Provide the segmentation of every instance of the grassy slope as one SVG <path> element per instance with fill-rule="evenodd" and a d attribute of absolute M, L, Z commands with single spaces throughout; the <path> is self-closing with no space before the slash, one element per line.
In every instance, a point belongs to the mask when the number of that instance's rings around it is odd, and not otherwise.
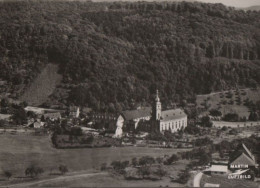
<path fill-rule="evenodd" d="M 197 95 L 196 104 L 197 102 L 198 107 L 202 107 L 202 105 L 201 105 L 204 101 L 208 99 L 208 104 L 210 107 L 210 109 L 218 109 L 220 106 L 220 111 L 224 114 L 231 112 L 235 112 L 239 114 L 242 118 L 244 116 L 248 117 L 249 116 L 249 112 L 247 107 L 243 105 L 244 102 L 247 98 L 255 103 L 256 101 L 260 100 L 260 88 L 256 89 L 258 90 L 246 89 L 240 89 L 238 93 L 238 95 L 235 90 L 231 90 L 232 96 L 233 94 L 232 98 L 227 98 L 227 93 L 230 91 L 217 92 L 205 95 Z M 241 105 L 237 105 L 236 100 L 239 95 L 241 98 Z M 224 101 L 228 102 L 224 106 L 223 104 L 219 105 L 217 105 Z M 232 105 L 228 104 L 232 99 L 235 103 Z"/>
<path fill-rule="evenodd" d="M 48 64 L 29 87 L 21 97 L 20 100 L 25 101 L 29 104 L 32 105 L 39 105 L 45 102 L 48 98 L 53 92 L 57 85 L 61 82 L 62 78 L 62 76 L 57 73 L 58 67 L 57 65 L 52 64 Z"/>
<path fill-rule="evenodd" d="M 7 135 L 0 135 L 0 179 L 2 174 L 1 170 L 10 170 L 13 174 L 14 177 L 19 176 L 24 176 L 24 172 L 25 168 L 32 164 L 36 164 L 44 168 L 45 172 L 49 173 L 52 168 L 58 169 L 56 167 L 61 164 L 66 164 L 70 171 L 75 171 L 86 170 L 94 168 L 100 168 L 100 165 L 105 162 L 108 164 L 115 160 L 129 160 L 134 157 L 138 157 L 146 155 L 155 156 L 162 156 L 166 154 L 170 155 L 181 150 L 173 149 L 159 149 L 151 148 L 133 147 L 111 148 L 98 148 L 92 149 L 88 148 L 78 149 L 70 149 L 58 150 L 51 147 L 50 140 L 48 136 L 35 136 L 13 135 Z"/>

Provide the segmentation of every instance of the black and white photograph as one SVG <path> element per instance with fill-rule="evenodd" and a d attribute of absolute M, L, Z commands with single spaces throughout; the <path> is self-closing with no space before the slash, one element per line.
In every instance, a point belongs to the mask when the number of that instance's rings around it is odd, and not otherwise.
<path fill-rule="evenodd" d="M 119 187 L 202 187 L 260 188 L 260 0 L 0 0 L 0 188 Z"/>

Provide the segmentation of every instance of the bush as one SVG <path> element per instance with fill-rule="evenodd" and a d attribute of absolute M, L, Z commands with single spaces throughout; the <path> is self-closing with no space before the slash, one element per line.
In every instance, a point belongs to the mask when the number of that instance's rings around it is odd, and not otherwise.
<path fill-rule="evenodd" d="M 4 171 L 3 174 L 4 172 L 4 176 L 8 178 L 8 180 L 11 178 L 12 174 L 10 171 Z"/>
<path fill-rule="evenodd" d="M 222 115 L 221 111 L 220 111 L 216 109 L 212 109 L 211 111 L 210 109 L 210 115 L 213 116 L 222 116 Z"/>
<path fill-rule="evenodd" d="M 170 165 L 174 162 L 178 161 L 179 159 L 179 157 L 175 154 L 172 155 L 172 156 L 167 159 L 164 163 L 166 165 Z"/>
<path fill-rule="evenodd" d="M 60 170 L 61 174 L 64 174 L 68 172 L 68 170 L 67 166 L 63 165 L 60 165 L 59 168 L 59 172 Z"/>
<path fill-rule="evenodd" d="M 159 176 L 160 178 L 161 180 L 163 176 L 164 177 L 167 173 L 168 172 L 161 167 L 163 166 L 160 166 L 155 172 L 155 174 Z"/>
<path fill-rule="evenodd" d="M 44 171 L 41 167 L 37 167 L 33 165 L 29 167 L 25 170 L 25 175 L 28 176 L 32 177 L 30 178 L 37 177 L 40 173 L 41 175 Z"/>
<path fill-rule="evenodd" d="M 117 161 L 113 161 L 111 164 L 111 165 L 115 171 L 122 173 L 124 169 L 128 166 L 129 166 L 129 161 L 122 161 L 124 162 Z"/>
<path fill-rule="evenodd" d="M 103 171 L 107 169 L 107 164 L 106 163 L 102 163 L 101 166 L 101 171 Z"/>
<path fill-rule="evenodd" d="M 143 166 L 146 165 L 150 165 L 155 163 L 155 159 L 152 157 L 148 156 L 144 156 L 140 158 L 139 161 L 139 165 Z"/>
<path fill-rule="evenodd" d="M 210 116 L 205 116 L 201 118 L 201 126 L 206 127 L 212 127 L 213 124 L 212 123 L 209 117 Z"/>
<path fill-rule="evenodd" d="M 223 118 L 224 121 L 228 121 L 235 122 L 239 120 L 239 118 L 238 114 L 234 113 L 230 113 L 226 114 Z"/>
<path fill-rule="evenodd" d="M 70 135 L 73 136 L 82 136 L 83 134 L 83 132 L 81 128 L 79 127 L 72 127 L 70 131 Z"/>
<path fill-rule="evenodd" d="M 178 174 L 178 177 L 177 182 L 182 183 L 180 184 L 184 184 L 187 183 L 188 179 L 189 181 L 190 175 L 188 170 L 185 170 L 181 172 Z"/>

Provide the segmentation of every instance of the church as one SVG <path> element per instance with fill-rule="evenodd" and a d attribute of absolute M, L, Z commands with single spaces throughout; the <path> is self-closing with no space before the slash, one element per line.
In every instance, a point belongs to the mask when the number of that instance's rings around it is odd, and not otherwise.
<path fill-rule="evenodd" d="M 157 92 L 154 105 L 153 106 L 152 116 L 153 120 L 157 122 L 158 123 L 156 123 L 161 133 L 167 130 L 172 132 L 173 133 L 185 128 L 186 126 L 187 128 L 187 116 L 184 111 L 178 108 L 176 109 L 174 109 L 162 111 L 161 103 L 160 100 L 158 90 L 157 91 Z"/>
<path fill-rule="evenodd" d="M 134 124 L 134 129 L 137 129 L 139 125 L 140 120 L 142 120 L 149 121 L 151 125 L 150 126 L 150 130 L 152 130 L 156 129 L 163 133 L 167 130 L 167 131 L 171 131 L 173 133 L 185 128 L 187 125 L 187 116 L 183 110 L 179 109 L 174 109 L 162 111 L 162 108 L 159 96 L 159 94 L 158 89 L 157 91 L 154 103 L 153 102 L 152 108 L 147 107 L 135 110 L 131 110 L 123 111 L 119 116 L 117 119 L 117 123 L 116 124 L 117 128 L 114 137 L 121 137 L 123 133 L 123 128 L 124 128 L 130 123 L 128 122 L 133 122 Z"/>

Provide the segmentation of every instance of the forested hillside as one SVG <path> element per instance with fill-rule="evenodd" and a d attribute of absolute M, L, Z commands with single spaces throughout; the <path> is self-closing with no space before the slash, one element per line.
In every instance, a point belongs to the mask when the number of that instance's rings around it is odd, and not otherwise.
<path fill-rule="evenodd" d="M 52 102 L 89 106 L 99 110 L 118 110 L 130 108 L 134 103 L 149 102 L 156 89 L 160 90 L 163 103 L 179 102 L 184 99 L 193 101 L 195 94 L 202 94 L 225 89 L 240 87 L 256 87 L 260 82 L 260 12 L 236 10 L 219 4 L 205 4 L 201 3 L 173 2 L 154 3 L 150 2 L 137 2 L 133 3 L 125 2 L 107 3 L 42 1 L 38 2 L 26 1 L 17 2 L 1 2 L 0 9 L 0 79 L 8 81 L 2 92 L 10 92 L 14 97 L 18 97 L 24 93 L 45 65 L 52 63 L 59 65 L 59 73 L 63 75 L 63 80 L 50 97 Z M 62 97 L 65 93 L 69 93 L 69 97 Z"/>

